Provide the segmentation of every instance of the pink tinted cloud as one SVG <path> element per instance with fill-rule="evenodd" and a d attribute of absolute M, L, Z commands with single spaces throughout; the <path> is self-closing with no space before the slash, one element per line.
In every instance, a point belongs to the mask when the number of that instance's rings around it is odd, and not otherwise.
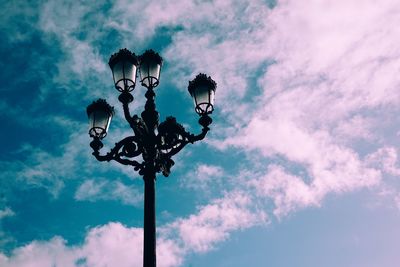
<path fill-rule="evenodd" d="M 55 237 L 48 241 L 34 241 L 27 245 L 15 249 L 9 257 L 0 253 L 0 265 L 6 267 L 40 267 L 63 266 L 67 267 L 80 266 L 100 267 L 104 266 L 137 267 L 142 266 L 143 248 L 143 230 L 139 228 L 130 228 L 116 222 L 112 222 L 105 225 L 92 228 L 88 231 L 84 243 L 80 246 L 67 246 L 66 241 L 60 237 Z M 213 248 L 215 244 L 227 239 L 232 231 L 249 228 L 257 224 L 263 224 L 267 222 L 266 214 L 262 211 L 255 208 L 251 198 L 243 192 L 231 192 L 222 198 L 214 200 L 210 204 L 200 207 L 197 213 L 185 218 L 180 218 L 168 225 L 159 228 L 160 235 L 157 241 L 157 250 L 158 266 L 163 267 L 181 266 L 184 256 L 189 252 L 205 252 Z"/>
<path fill-rule="evenodd" d="M 108 224 L 90 229 L 82 246 L 67 246 L 66 241 L 60 237 L 55 237 L 48 241 L 34 241 L 27 245 L 15 249 L 10 257 L 0 253 L 0 266 L 5 267 L 50 267 L 54 266 L 71 267 L 80 266 L 101 267 L 105 266 L 136 267 L 142 267 L 143 230 L 139 228 L 129 228 L 119 223 L 108 223 Z M 159 259 L 158 266 L 165 267 L 179 266 L 182 260 L 179 249 L 172 240 L 159 240 L 157 254 Z"/>
<path fill-rule="evenodd" d="M 300 208 L 311 206 L 318 206 L 321 196 L 316 194 L 316 193 L 312 186 L 305 183 L 302 178 L 288 173 L 281 167 L 277 165 L 272 165 L 268 167 L 267 173 L 264 176 L 250 180 L 249 184 L 254 188 L 259 198 L 271 198 L 275 206 L 273 213 L 279 218 L 287 214 Z"/>
<path fill-rule="evenodd" d="M 395 1 L 374 2 L 370 1 L 350 1 L 345 2 L 329 1 L 281 1 L 278 5 L 266 18 L 264 39 L 261 40 L 265 49 L 259 52 L 263 58 L 272 58 L 276 63 L 269 67 L 258 83 L 262 90 L 258 105 L 249 104 L 248 109 L 253 110 L 243 123 L 235 126 L 236 131 L 230 131 L 230 135 L 213 143 L 222 149 L 231 146 L 253 153 L 257 151 L 266 158 L 284 157 L 288 163 L 299 164 L 305 169 L 310 180 L 308 193 L 317 197 L 310 198 L 318 200 L 330 192 L 346 192 L 360 188 L 380 185 L 386 169 L 370 165 L 365 159 L 354 141 L 362 140 L 366 142 L 367 152 L 374 152 L 376 144 L 374 141 L 386 142 L 385 130 L 381 131 L 382 124 L 377 123 L 381 119 L 374 114 L 384 115 L 387 107 L 399 111 L 400 97 L 400 79 L 398 73 L 400 69 L 400 50 L 397 45 L 398 41 L 399 8 Z M 287 182 L 286 175 L 291 175 L 294 181 L 307 178 L 292 174 L 290 168 L 286 168 L 285 173 L 281 173 L 281 184 L 275 186 L 284 190 L 283 199 L 297 199 L 300 207 L 305 203 L 316 204 L 297 197 L 295 190 L 289 190 L 294 185 Z M 284 210 L 286 206 L 285 201 L 278 204 Z M 235 76 L 228 68 L 227 77 Z M 275 193 L 269 196 L 277 203 Z M 301 188 L 307 188 L 301 182 L 297 185 Z M 244 42 L 241 38 L 238 43 Z"/>
<path fill-rule="evenodd" d="M 185 251 L 205 252 L 213 248 L 216 243 L 226 240 L 229 236 L 230 232 L 251 227 L 260 224 L 264 224 L 268 221 L 266 213 L 256 207 L 253 199 L 244 192 L 235 191 L 226 194 L 224 197 L 213 200 L 211 203 L 201 207 L 197 213 L 185 218 L 178 219 L 171 224 L 166 226 L 163 230 L 165 235 L 176 235 L 182 246 Z"/>
<path fill-rule="evenodd" d="M 194 170 L 191 169 L 184 177 L 180 183 L 183 188 L 187 188 L 195 190 L 199 190 L 203 193 L 211 192 L 210 189 L 212 188 L 216 188 L 221 185 L 223 176 L 224 177 L 225 173 L 223 168 L 215 165 L 200 164 L 196 166 Z"/>
<path fill-rule="evenodd" d="M 376 151 L 368 155 L 366 159 L 368 163 L 377 168 L 381 169 L 386 173 L 393 176 L 400 176 L 400 166 L 398 156 L 398 150 L 395 149 L 397 148 L 391 147 L 383 147 L 381 148 L 380 148 Z"/>
<path fill-rule="evenodd" d="M 47 267 L 56 266 L 75 267 L 75 261 L 79 252 L 73 248 L 67 248 L 65 240 L 59 237 L 55 237 L 47 242 L 34 241 L 27 245 L 15 249 L 10 257 L 4 256 L 6 255 L 0 253 L 0 266 L 9 267 Z"/>

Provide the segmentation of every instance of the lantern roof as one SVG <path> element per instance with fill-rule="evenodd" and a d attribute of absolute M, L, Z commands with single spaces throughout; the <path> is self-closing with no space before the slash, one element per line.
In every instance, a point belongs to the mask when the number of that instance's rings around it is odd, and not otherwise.
<path fill-rule="evenodd" d="M 115 113 L 114 108 L 107 103 L 106 100 L 102 99 L 97 99 L 99 100 L 95 101 L 87 107 L 87 115 L 89 116 L 94 112 L 99 110 L 104 111 L 112 115 L 116 114 Z"/>
<path fill-rule="evenodd" d="M 207 74 L 200 73 L 191 81 L 189 81 L 188 90 L 191 95 L 193 95 L 194 90 L 199 86 L 206 86 L 211 90 L 216 91 L 217 84 L 216 83 L 211 77 L 206 75 Z"/>
<path fill-rule="evenodd" d="M 139 64 L 138 57 L 132 52 L 125 48 L 124 49 L 120 49 L 119 52 L 116 53 L 111 56 L 108 63 L 111 69 L 119 62 L 124 60 L 128 61 L 137 66 Z"/>
<path fill-rule="evenodd" d="M 153 62 L 157 64 L 162 65 L 163 61 L 162 57 L 156 52 L 154 50 L 150 49 L 151 50 L 147 50 L 140 56 L 139 57 L 139 61 L 141 62 L 143 61 L 150 62 L 148 61 Z"/>

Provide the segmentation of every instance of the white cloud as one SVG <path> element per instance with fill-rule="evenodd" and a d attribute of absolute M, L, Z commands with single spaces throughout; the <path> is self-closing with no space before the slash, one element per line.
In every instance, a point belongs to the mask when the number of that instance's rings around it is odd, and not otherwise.
<path fill-rule="evenodd" d="M 3 18 L 0 22 L 0 30 L 5 33 L 4 36 L 5 40 L 15 43 L 23 42 L 29 40 L 32 36 L 33 32 L 36 30 L 36 26 L 34 22 L 35 18 L 38 14 L 36 8 L 31 5 L 27 2 L 21 1 L 10 1 L 4 3 L 0 12 L 0 16 Z M 14 19 L 18 16 L 18 20 Z"/>
<path fill-rule="evenodd" d="M 140 266 L 142 259 L 142 242 L 143 234 L 141 229 L 133 228 L 127 228 L 118 223 L 111 223 L 104 226 L 91 229 L 85 240 L 85 244 L 82 249 L 84 255 L 85 255 L 87 266 Z"/>
<path fill-rule="evenodd" d="M 115 266 L 126 267 L 142 267 L 143 233 L 142 229 L 136 228 L 128 228 L 118 223 L 110 223 L 106 225 L 93 228 L 88 232 L 84 243 L 80 246 L 67 246 L 65 240 L 60 237 L 55 237 L 48 241 L 35 241 L 25 246 L 15 249 L 9 257 L 0 253 L 0 266 L 5 267 L 51 267 L 55 266 L 66 267 L 76 267 L 80 266 L 93 267 Z M 163 267 L 169 267 L 178 266 L 182 262 L 180 251 L 173 241 L 160 239 L 158 246 L 158 266 Z"/>
<path fill-rule="evenodd" d="M 350 143 L 355 140 L 359 140 L 363 139 L 367 141 L 374 141 L 375 139 L 372 130 L 374 126 L 375 122 L 371 118 L 367 118 L 363 117 L 359 114 L 354 116 L 354 117 L 340 121 L 338 121 L 337 126 L 333 131 L 333 134 L 339 138 L 344 142 Z"/>
<path fill-rule="evenodd" d="M 265 212 L 257 208 L 253 199 L 244 192 L 236 191 L 225 194 L 224 197 L 217 199 L 206 205 L 199 208 L 198 212 L 186 218 L 179 219 L 163 228 L 164 235 L 177 235 L 183 246 L 184 250 L 199 252 L 205 252 L 213 248 L 219 242 L 226 240 L 231 232 L 261 224 L 265 224 L 268 220 Z"/>
<path fill-rule="evenodd" d="M 219 166 L 203 164 L 200 164 L 196 166 L 195 170 L 189 170 L 187 174 L 182 176 L 181 185 L 186 188 L 189 188 L 195 190 L 200 190 L 205 193 L 210 192 L 210 188 L 215 188 L 220 186 L 222 181 L 221 180 L 225 174 L 223 168 Z"/>
<path fill-rule="evenodd" d="M 378 186 L 382 180 L 382 173 L 389 168 L 392 172 L 396 169 L 392 167 L 383 168 L 370 165 L 362 155 L 376 149 L 377 139 L 383 145 L 387 139 L 385 130 L 381 130 L 382 126 L 389 130 L 390 125 L 381 125 L 382 116 L 389 116 L 388 112 L 398 112 L 400 100 L 399 90 L 400 80 L 397 74 L 400 64 L 398 41 L 398 19 L 395 1 L 385 1 L 378 4 L 372 1 L 359 1 L 341 2 L 327 1 L 282 1 L 267 15 L 265 25 L 250 33 L 258 36 L 261 58 L 274 60 L 274 64 L 268 67 L 266 73 L 257 81 L 262 90 L 257 105 L 248 102 L 244 109 L 252 111 L 249 116 L 243 116 L 244 112 L 230 114 L 236 116 L 245 117 L 247 121 L 238 118 L 235 125 L 236 131 L 230 131 L 223 140 L 212 142 L 224 150 L 228 145 L 243 149 L 251 155 L 258 151 L 266 159 L 283 158 L 286 162 L 285 172 L 281 172 L 276 186 L 282 190 L 278 201 L 276 193 L 268 192 L 278 206 L 276 211 L 286 212 L 297 205 L 316 204 L 329 192 L 346 192 L 365 187 Z M 299 177 L 290 167 L 300 165 L 307 172 Z M 291 194 L 293 186 L 305 189 L 306 193 L 301 195 Z M 228 68 L 223 68 L 225 77 L 234 77 L 235 73 Z M 214 63 L 202 57 L 199 63 L 208 66 Z M 386 161 L 386 166 L 393 166 L 393 155 Z M 235 41 L 238 46 L 247 41 L 239 37 Z M 243 66 L 238 58 L 231 66 Z M 211 47 L 218 50 L 219 44 L 210 43 Z M 242 58 L 246 58 L 247 50 L 242 50 Z M 365 141 L 362 148 L 355 141 Z M 310 180 L 308 185 L 302 183 L 306 179 Z M 227 104 L 236 107 L 230 100 Z M 266 176 L 277 176 L 267 172 Z M 310 199 L 303 199 L 308 193 Z M 186 47 L 192 46 L 186 42 Z M 218 101 L 227 101 L 223 98 Z"/>
<path fill-rule="evenodd" d="M 54 197 L 58 197 L 64 186 L 65 181 L 69 179 L 73 179 L 91 170 L 87 167 L 91 164 L 88 160 L 90 156 L 87 152 L 89 149 L 81 144 L 86 143 L 88 138 L 81 132 L 70 134 L 68 142 L 60 146 L 61 154 L 54 155 L 46 150 L 26 144 L 16 153 L 20 155 L 24 155 L 25 161 L 4 161 L 0 163 L 5 166 L 6 171 L 4 173 L 4 177 L 16 177 L 13 182 L 20 183 L 22 188 L 31 187 L 41 187 L 46 189 Z M 75 167 L 80 165 L 80 169 Z"/>
<path fill-rule="evenodd" d="M 125 204 L 135 206 L 142 202 L 143 198 L 143 194 L 139 190 L 133 186 L 128 186 L 120 181 L 111 181 L 104 179 L 89 179 L 82 183 L 77 190 L 75 194 L 75 199 L 81 201 L 93 201 L 91 202 L 102 200 L 118 200 Z"/>
<path fill-rule="evenodd" d="M 374 166 L 381 169 L 386 173 L 390 175 L 396 176 L 400 176 L 400 166 L 398 162 L 398 155 L 397 150 L 393 147 L 384 147 L 380 148 L 376 151 L 368 155 L 367 156 L 366 161 L 373 166 Z"/>
<path fill-rule="evenodd" d="M 275 205 L 274 213 L 278 218 L 300 208 L 304 208 L 310 206 L 318 206 L 321 196 L 317 195 L 314 189 L 303 181 L 301 177 L 289 174 L 281 167 L 276 165 L 268 166 L 268 171 L 265 176 L 252 180 L 248 183 L 254 188 L 257 193 L 258 197 L 263 197 L 271 198 Z"/>
<path fill-rule="evenodd" d="M 143 232 L 141 228 L 130 228 L 116 222 L 112 222 L 102 226 L 95 227 L 89 230 L 82 245 L 72 246 L 67 246 L 66 241 L 60 237 L 55 237 L 48 241 L 34 241 L 29 244 L 15 249 L 9 257 L 0 253 L 0 267 L 33 267 L 74 266 L 101 267 L 105 266 L 136 267 L 142 266 L 143 244 Z M 197 213 L 185 218 L 180 218 L 170 224 L 163 226 L 158 229 L 159 236 L 157 240 L 157 261 L 159 267 L 168 267 L 181 266 L 186 254 L 192 252 L 205 252 L 213 248 L 217 243 L 227 239 L 232 231 L 243 229 L 268 222 L 266 213 L 258 208 L 254 199 L 243 192 L 236 191 L 225 194 L 222 198 L 216 199 L 209 204 L 199 208 Z"/>
<path fill-rule="evenodd" d="M 59 237 L 54 237 L 54 238 L 46 242 L 35 241 L 25 246 L 15 249 L 12 254 L 10 258 L 0 253 L 0 265 L 6 267 L 48 267 L 57 266 L 74 267 L 77 254 L 79 253 L 76 249 L 67 247 L 64 240 Z"/>
<path fill-rule="evenodd" d="M 376 183 L 379 179 L 379 173 L 375 170 L 367 167 L 360 159 L 357 153 L 353 150 L 340 144 L 337 144 L 329 132 L 322 130 L 311 130 L 303 128 L 299 123 L 279 116 L 274 116 L 276 117 L 263 119 L 259 118 L 254 118 L 247 127 L 243 129 L 239 135 L 225 141 L 225 143 L 251 150 L 258 150 L 267 157 L 272 157 L 278 155 L 284 156 L 288 160 L 293 162 L 302 164 L 309 172 L 309 174 L 316 178 L 321 178 L 321 181 L 329 182 L 335 190 L 334 182 L 341 183 L 337 186 L 351 187 L 354 181 L 361 179 L 367 184 L 371 184 Z"/>
<path fill-rule="evenodd" d="M 14 211 L 9 208 L 10 207 L 6 207 L 2 210 L 0 210 L 0 220 L 6 217 L 10 217 L 15 215 Z"/>

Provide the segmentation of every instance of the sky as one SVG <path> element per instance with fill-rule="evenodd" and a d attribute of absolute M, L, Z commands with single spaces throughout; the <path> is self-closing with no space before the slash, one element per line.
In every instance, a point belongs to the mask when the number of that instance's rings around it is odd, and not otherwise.
<path fill-rule="evenodd" d="M 42 1 L 0 0 L 0 76 L 2 81 L 0 88 L 0 267 L 142 267 L 143 221 L 143 180 L 132 168 L 113 162 L 98 162 L 91 154 L 86 108 L 94 99 L 105 98 L 116 110 L 104 143 L 103 154 L 122 138 L 133 134 L 125 120 L 108 64 L 109 56 L 124 47 L 140 55 L 147 49 L 157 50 L 164 60 L 156 101 L 161 121 L 172 115 L 194 134 L 202 131 L 186 85 L 199 73 L 208 73 L 217 83 L 216 99 L 211 130 L 204 141 L 187 146 L 172 159 L 176 162 L 169 177 L 157 176 L 157 261 L 159 267 L 248 267 L 398 267 L 400 263 L 400 118 L 400 6 L 398 0 L 216 0 L 74 1 L 52 0 Z M 140 114 L 143 109 L 145 88 L 136 86 L 131 112 Z"/>

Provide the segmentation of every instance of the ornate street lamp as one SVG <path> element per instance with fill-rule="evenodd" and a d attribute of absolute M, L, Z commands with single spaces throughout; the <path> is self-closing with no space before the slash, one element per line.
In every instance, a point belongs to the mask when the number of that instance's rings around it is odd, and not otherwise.
<path fill-rule="evenodd" d="M 113 76 L 115 88 L 120 92 L 118 99 L 122 104 L 125 118 L 133 131 L 133 135 L 127 137 L 116 143 L 114 147 L 106 155 L 100 155 L 100 150 L 103 146 L 102 139 L 106 136 L 114 110 L 105 100 L 100 99 L 88 106 L 87 111 L 90 124 L 89 136 L 94 140 L 89 144 L 93 149 L 93 155 L 100 161 L 109 161 L 113 160 L 125 165 L 133 166 L 135 171 L 142 175 L 144 180 L 144 246 L 143 267 L 156 267 L 155 189 L 156 173 L 161 173 L 167 177 L 170 173 L 171 168 L 174 164 L 172 157 L 188 144 L 204 139 L 213 120 L 209 116 L 214 109 L 214 97 L 216 89 L 216 83 L 208 76 L 204 74 L 197 75 L 195 79 L 189 82 L 188 89 L 195 103 L 195 110 L 200 116 L 199 123 L 202 127 L 201 133 L 196 135 L 190 133 L 172 117 L 167 117 L 164 122 L 159 123 L 159 114 L 156 110 L 154 88 L 159 85 L 160 75 L 162 64 L 162 58 L 152 50 L 148 50 L 142 55 L 138 57 L 127 49 L 122 49 L 117 53 L 111 56 L 109 63 Z M 140 116 L 130 114 L 129 105 L 134 99 L 131 93 L 134 89 L 136 84 L 137 69 L 139 69 L 140 82 L 147 90 L 145 94 L 146 100 L 144 110 Z M 134 159 L 140 156 L 144 159 L 140 162 Z"/>
<path fill-rule="evenodd" d="M 113 115 L 114 115 L 114 108 L 109 105 L 104 99 L 100 99 L 90 104 L 87 108 L 87 113 L 89 120 L 89 135 L 94 139 L 91 143 L 91 147 L 96 150 L 101 148 L 102 144 L 100 140 L 104 138 L 107 134 L 108 129 Z"/>

